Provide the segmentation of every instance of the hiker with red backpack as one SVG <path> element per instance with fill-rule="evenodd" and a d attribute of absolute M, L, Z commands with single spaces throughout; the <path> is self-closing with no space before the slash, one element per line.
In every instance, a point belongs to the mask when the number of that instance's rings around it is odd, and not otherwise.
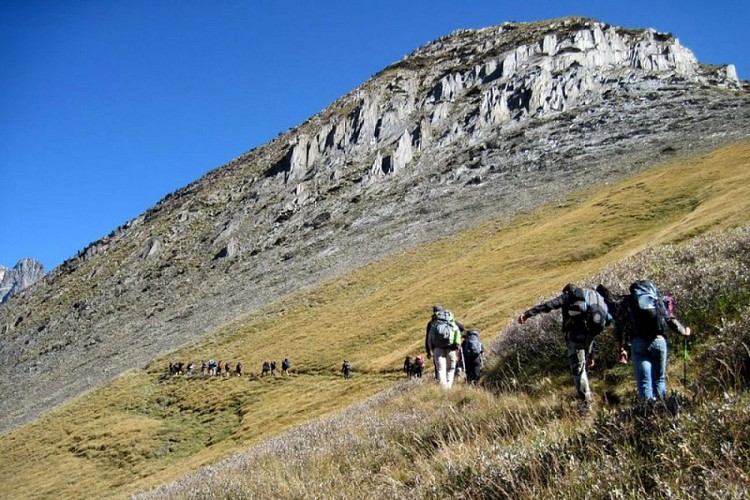
<path fill-rule="evenodd" d="M 421 356 L 416 356 L 414 363 L 414 375 L 418 378 L 422 378 L 423 368 L 424 362 L 422 356 L 420 355 Z"/>
<path fill-rule="evenodd" d="M 629 336 L 631 347 L 631 357 L 635 375 L 638 398 L 647 401 L 666 398 L 667 333 L 671 330 L 685 337 L 690 336 L 691 330 L 680 323 L 674 315 L 674 302 L 671 297 L 662 295 L 654 283 L 649 280 L 639 280 L 632 283 L 629 288 L 630 292 L 619 304 L 615 330 L 616 350 L 622 351 L 623 343 Z"/>
<path fill-rule="evenodd" d="M 587 369 L 591 369 L 594 365 L 593 353 L 594 339 L 612 320 L 603 297 L 593 289 L 578 287 L 572 284 L 567 284 L 559 296 L 525 311 L 518 319 L 518 324 L 524 324 L 529 318 L 542 313 L 547 313 L 557 309 L 562 309 L 562 330 L 564 334 L 567 348 L 567 357 L 578 397 L 584 404 L 587 409 L 593 399 L 588 380 Z"/>

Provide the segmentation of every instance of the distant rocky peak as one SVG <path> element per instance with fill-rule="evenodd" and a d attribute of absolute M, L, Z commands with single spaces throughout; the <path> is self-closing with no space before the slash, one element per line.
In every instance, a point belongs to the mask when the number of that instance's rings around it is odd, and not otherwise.
<path fill-rule="evenodd" d="M 6 302 L 11 297 L 19 293 L 32 285 L 44 276 L 45 272 L 42 264 L 31 258 L 24 258 L 17 263 L 12 269 L 0 266 L 0 303 Z"/>
<path fill-rule="evenodd" d="M 390 177 L 412 166 L 421 152 L 435 147 L 442 149 L 503 127 L 533 119 L 544 119 L 590 106 L 615 92 L 628 88 L 652 91 L 674 81 L 740 89 L 734 66 L 713 67 L 701 65 L 692 52 L 670 34 L 650 29 L 627 29 L 584 18 L 567 18 L 545 23 L 507 23 L 500 26 L 478 30 L 460 30 L 422 47 L 379 73 L 326 110 L 285 136 L 286 150 L 264 173 L 266 178 L 280 179 L 283 183 L 296 184 L 311 180 L 316 172 L 341 172 L 350 163 L 370 164 L 362 179 L 367 183 Z"/>

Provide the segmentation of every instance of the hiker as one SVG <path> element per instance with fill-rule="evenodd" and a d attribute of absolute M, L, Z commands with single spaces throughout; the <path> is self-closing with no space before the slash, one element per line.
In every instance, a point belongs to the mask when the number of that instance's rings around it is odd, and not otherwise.
<path fill-rule="evenodd" d="M 261 376 L 262 376 L 266 375 L 270 373 L 271 369 L 270 363 L 268 361 L 264 361 L 262 365 L 262 369 Z"/>
<path fill-rule="evenodd" d="M 203 360 L 201 360 L 201 365 L 200 372 L 202 376 L 205 376 L 208 368 L 206 362 Z"/>
<path fill-rule="evenodd" d="M 232 370 L 232 366 L 230 362 L 226 362 L 224 366 L 224 375 L 225 377 L 229 377 L 231 374 Z"/>
<path fill-rule="evenodd" d="M 345 379 L 351 378 L 350 377 L 350 372 L 351 368 L 350 364 L 348 360 L 344 360 L 341 371 Z"/>
<path fill-rule="evenodd" d="M 406 374 L 408 378 L 412 378 L 414 375 L 414 365 L 411 356 L 407 356 L 405 359 L 403 366 L 403 370 Z"/>
<path fill-rule="evenodd" d="M 631 355 L 634 371 L 638 396 L 640 400 L 649 400 L 664 399 L 666 394 L 667 334 L 669 329 L 685 337 L 691 336 L 691 329 L 682 325 L 675 317 L 673 307 L 673 298 L 662 296 L 655 284 L 649 280 L 639 280 L 632 283 L 629 288 L 630 293 L 624 297 L 620 303 L 615 325 L 616 350 L 622 353 L 625 339 L 629 335 L 631 346 Z"/>
<path fill-rule="evenodd" d="M 426 338 L 427 358 L 433 357 L 436 373 L 436 377 L 441 386 L 447 389 L 452 388 L 458 356 L 460 333 L 463 328 L 454 318 L 452 313 L 438 305 L 433 307 L 433 317 L 429 323 Z"/>
<path fill-rule="evenodd" d="M 282 362 L 282 375 L 287 375 L 290 367 L 291 366 L 291 362 L 287 359 L 289 358 L 285 358 Z"/>
<path fill-rule="evenodd" d="M 276 378 L 277 362 L 274 360 L 273 360 L 270 365 L 270 371 L 272 376 Z"/>
<path fill-rule="evenodd" d="M 466 381 L 470 384 L 478 384 L 481 373 L 481 369 L 483 364 L 483 355 L 484 349 L 479 337 L 479 332 L 476 330 L 470 330 L 464 334 L 461 349 L 463 363 L 466 375 Z"/>
<path fill-rule="evenodd" d="M 420 355 L 415 358 L 414 367 L 414 373 L 417 378 L 422 378 L 423 369 L 424 363 L 423 357 Z"/>
<path fill-rule="evenodd" d="M 434 305 L 432 309 L 432 313 L 431 317 L 426 326 L 425 342 L 425 346 L 426 356 L 428 360 L 433 359 L 434 373 L 435 380 L 438 380 L 438 374 L 439 372 L 436 365 L 435 360 L 432 356 L 430 347 L 429 340 L 430 333 L 432 326 L 436 319 L 436 313 L 443 310 L 442 306 L 438 305 Z M 464 326 L 454 318 L 454 320 L 459 329 L 459 331 L 464 332 Z"/>
<path fill-rule="evenodd" d="M 557 309 L 562 309 L 562 330 L 564 334 L 567 347 L 567 356 L 577 395 L 587 409 L 593 400 L 588 381 L 587 370 L 593 368 L 594 364 L 593 351 L 594 339 L 611 320 L 606 304 L 600 294 L 594 290 L 586 288 L 580 288 L 572 284 L 567 284 L 563 289 L 561 295 L 549 301 L 540 304 L 524 312 L 518 319 L 518 324 L 524 324 L 527 319 L 541 313 L 547 313 Z"/>
<path fill-rule="evenodd" d="M 210 376 L 215 375 L 217 367 L 217 363 L 214 359 L 210 359 L 208 362 L 208 373 Z"/>
<path fill-rule="evenodd" d="M 190 361 L 187 366 L 187 375 L 192 377 L 194 374 L 194 363 L 191 361 Z"/>
<path fill-rule="evenodd" d="M 235 372 L 236 376 L 240 377 L 242 376 L 242 372 L 243 366 L 241 362 L 238 362 L 235 368 Z"/>

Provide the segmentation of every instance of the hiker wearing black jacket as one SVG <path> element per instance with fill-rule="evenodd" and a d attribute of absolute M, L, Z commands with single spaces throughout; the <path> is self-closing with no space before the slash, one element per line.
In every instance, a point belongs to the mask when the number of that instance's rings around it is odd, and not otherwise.
<path fill-rule="evenodd" d="M 572 284 L 567 284 L 563 289 L 561 295 L 549 301 L 540 304 L 526 311 L 517 319 L 521 325 L 529 318 L 542 313 L 547 313 L 557 309 L 562 309 L 562 330 L 564 334 L 567 347 L 567 357 L 578 398 L 588 404 L 592 402 L 592 396 L 588 380 L 587 369 L 593 368 L 593 338 L 602 331 L 590 322 L 587 314 L 581 314 L 575 309 L 582 295 L 596 297 L 597 307 L 603 309 L 598 314 L 604 314 L 608 317 L 607 309 L 603 299 L 595 290 L 582 289 Z"/>
<path fill-rule="evenodd" d="M 483 359 L 484 348 L 479 338 L 479 332 L 476 330 L 470 330 L 464 333 L 461 345 L 461 353 L 465 370 L 467 383 L 472 384 L 478 384 L 480 378 Z"/>

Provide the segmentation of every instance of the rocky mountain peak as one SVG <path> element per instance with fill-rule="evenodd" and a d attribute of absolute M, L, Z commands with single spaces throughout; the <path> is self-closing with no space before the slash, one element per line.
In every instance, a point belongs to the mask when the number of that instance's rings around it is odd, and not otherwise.
<path fill-rule="evenodd" d="M 489 218 L 509 217 L 562 197 L 583 186 L 615 180 L 676 154 L 686 154 L 750 136 L 750 94 L 746 83 L 737 81 L 733 67 L 704 66 L 669 33 L 621 28 L 581 17 L 534 23 L 509 23 L 479 30 L 461 30 L 426 45 L 384 69 L 307 121 L 171 194 L 143 214 L 89 246 L 51 272 L 43 282 L 0 306 L 0 398 L 18 402 L 0 417 L 0 431 L 24 422 L 61 402 L 144 363 L 246 313 L 255 311 L 288 293 Z M 64 376 L 68 371 L 88 374 L 84 377 Z"/>
<path fill-rule="evenodd" d="M 11 297 L 18 294 L 32 285 L 45 276 L 45 272 L 41 263 L 31 258 L 24 258 L 17 263 L 14 267 L 10 269 L 0 265 L 0 303 L 6 302 Z"/>

